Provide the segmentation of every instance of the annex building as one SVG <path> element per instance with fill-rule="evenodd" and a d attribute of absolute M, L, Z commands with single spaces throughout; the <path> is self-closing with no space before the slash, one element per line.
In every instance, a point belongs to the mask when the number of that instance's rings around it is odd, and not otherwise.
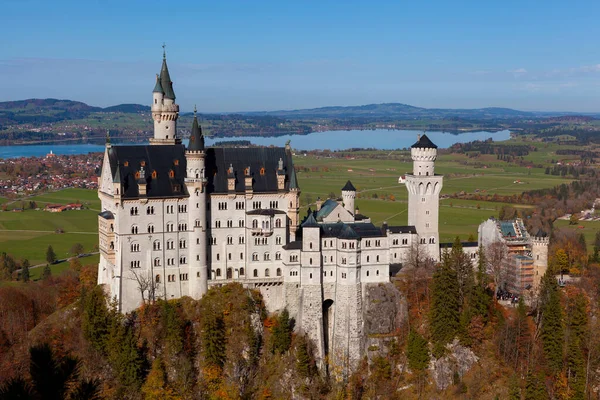
<path fill-rule="evenodd" d="M 351 367 L 356 365 L 364 353 L 363 304 L 365 286 L 389 282 L 391 274 L 407 261 L 412 247 L 419 245 L 435 260 L 439 260 L 439 196 L 444 178 L 434 172 L 438 148 L 423 134 L 412 147 L 413 171 L 405 179 L 409 200 L 407 226 L 375 226 L 368 217 L 357 212 L 355 205 L 356 189 L 349 180 L 341 190 L 341 199 L 327 200 L 301 218 L 299 200 L 300 192 L 290 148 L 207 148 L 198 119 L 194 116 L 189 146 L 184 146 L 176 133 L 179 111 L 165 56 L 153 90 L 151 111 L 154 124 L 154 135 L 149 145 L 118 146 L 107 143 L 98 191 L 102 207 L 99 217 L 99 241 L 100 257 L 98 281 L 116 301 L 121 312 L 129 312 L 148 300 L 159 298 L 172 299 L 188 296 L 199 300 L 211 286 L 235 282 L 261 291 L 269 311 L 288 309 L 299 330 L 306 332 L 316 345 L 319 358 L 331 353 L 330 362 Z"/>

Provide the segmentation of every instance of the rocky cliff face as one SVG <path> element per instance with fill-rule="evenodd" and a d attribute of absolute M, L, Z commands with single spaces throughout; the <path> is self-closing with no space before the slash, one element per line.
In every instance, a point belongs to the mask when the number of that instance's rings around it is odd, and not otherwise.
<path fill-rule="evenodd" d="M 393 283 L 380 284 L 366 285 L 363 304 L 364 331 L 365 335 L 364 348 L 364 353 L 371 359 L 376 356 L 387 354 L 389 347 L 389 343 L 407 320 L 407 306 L 406 299 Z"/>
<path fill-rule="evenodd" d="M 461 377 L 466 374 L 473 365 L 479 361 L 479 358 L 474 354 L 472 350 L 459 344 L 456 338 L 454 342 L 447 345 L 448 354 L 438 359 L 432 359 L 430 365 L 431 375 L 435 383 L 438 390 L 443 390 L 452 385 L 456 376 Z"/>

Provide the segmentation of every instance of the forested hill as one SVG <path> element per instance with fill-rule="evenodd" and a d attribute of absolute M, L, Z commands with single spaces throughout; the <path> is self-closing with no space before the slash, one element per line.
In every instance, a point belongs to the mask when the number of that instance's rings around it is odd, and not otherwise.
<path fill-rule="evenodd" d="M 112 106 L 104 108 L 91 106 L 82 102 L 69 100 L 51 99 L 29 99 L 25 100 L 0 102 L 0 124 L 8 125 L 11 124 L 34 123 L 47 123 L 84 118 L 88 117 L 92 113 L 112 113 L 116 112 L 121 113 L 141 113 L 150 111 L 150 107 L 136 104 L 124 104 Z"/>
<path fill-rule="evenodd" d="M 401 119 L 407 118 L 412 119 L 446 119 L 459 118 L 477 120 L 534 118 L 573 114 L 566 112 L 532 112 L 522 111 L 506 108 L 492 107 L 473 109 L 459 109 L 423 108 L 400 103 L 382 103 L 357 106 L 338 106 L 307 109 L 250 112 L 246 115 L 266 115 L 289 118 L 361 118 L 384 119 L 396 118 Z"/>

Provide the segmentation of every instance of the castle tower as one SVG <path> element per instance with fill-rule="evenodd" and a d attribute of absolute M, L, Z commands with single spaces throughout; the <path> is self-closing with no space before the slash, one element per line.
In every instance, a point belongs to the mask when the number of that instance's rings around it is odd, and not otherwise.
<path fill-rule="evenodd" d="M 187 163 L 185 183 L 190 194 L 188 207 L 189 213 L 188 227 L 191 227 L 190 239 L 189 266 L 189 295 L 197 300 L 207 292 L 208 276 L 206 245 L 207 236 L 206 227 L 207 223 L 206 214 L 206 201 L 205 154 L 204 138 L 196 116 L 196 108 L 194 108 L 194 117 L 189 144 L 186 150 L 186 159 Z"/>
<path fill-rule="evenodd" d="M 534 292 L 537 293 L 542 277 L 546 273 L 548 265 L 549 238 L 546 232 L 541 229 L 531 238 L 532 255 L 534 266 Z"/>
<path fill-rule="evenodd" d="M 302 225 L 302 234 L 301 269 L 300 274 L 302 291 L 300 327 L 316 345 L 316 358 L 321 362 L 325 354 L 324 345 L 323 318 L 323 299 L 320 244 L 320 227 L 309 209 L 309 216 Z"/>
<path fill-rule="evenodd" d="M 150 144 L 172 144 L 181 143 L 181 140 L 177 138 L 177 121 L 179 113 L 179 107 L 175 102 L 175 95 L 172 82 L 169 73 L 166 60 L 166 55 L 163 44 L 163 61 L 160 73 L 156 78 L 156 82 L 153 92 L 153 100 L 151 110 L 154 123 L 154 137 L 150 139 Z"/>
<path fill-rule="evenodd" d="M 423 245 L 433 259 L 439 260 L 439 232 L 438 228 L 439 218 L 439 196 L 443 183 L 443 177 L 434 173 L 435 163 L 437 156 L 437 146 L 424 134 L 416 143 L 411 146 L 411 155 L 413 162 L 413 174 L 406 175 L 406 185 L 408 192 L 408 225 L 415 226 L 419 239 L 419 243 Z"/>
<path fill-rule="evenodd" d="M 355 205 L 356 189 L 349 180 L 342 189 L 342 196 L 344 209 L 345 209 L 353 215 L 355 214 Z"/>

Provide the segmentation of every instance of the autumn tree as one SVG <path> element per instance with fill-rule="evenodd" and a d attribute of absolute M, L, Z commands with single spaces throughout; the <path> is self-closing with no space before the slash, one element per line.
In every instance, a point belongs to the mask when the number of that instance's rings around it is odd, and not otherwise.
<path fill-rule="evenodd" d="M 84 253 L 84 246 L 80 243 L 74 243 L 71 248 L 70 251 L 70 252 L 73 256 L 77 256 Z"/>
<path fill-rule="evenodd" d="M 164 364 L 161 358 L 157 357 L 154 361 L 144 384 L 141 390 L 145 400 L 175 400 L 180 398 L 175 393 L 168 383 L 167 376 Z"/>
<path fill-rule="evenodd" d="M 272 331 L 272 353 L 282 354 L 289 350 L 291 343 L 291 336 L 293 328 L 292 326 L 292 322 L 289 317 L 289 313 L 286 307 L 280 314 L 277 319 L 277 321 Z"/>
<path fill-rule="evenodd" d="M 485 251 L 485 257 L 487 264 L 487 270 L 494 282 L 494 297 L 496 297 L 499 289 L 505 284 L 507 271 L 508 254 L 504 243 L 500 241 L 495 241 L 488 245 Z"/>
<path fill-rule="evenodd" d="M 207 365 L 222 368 L 226 357 L 226 339 L 225 326 L 222 315 L 211 309 L 204 317 L 202 321 L 202 333 L 201 338 L 204 351 L 204 358 Z"/>
<path fill-rule="evenodd" d="M 47 264 L 46 264 L 43 269 L 42 276 L 42 280 L 45 280 L 51 277 L 52 273 L 50 266 Z"/>

